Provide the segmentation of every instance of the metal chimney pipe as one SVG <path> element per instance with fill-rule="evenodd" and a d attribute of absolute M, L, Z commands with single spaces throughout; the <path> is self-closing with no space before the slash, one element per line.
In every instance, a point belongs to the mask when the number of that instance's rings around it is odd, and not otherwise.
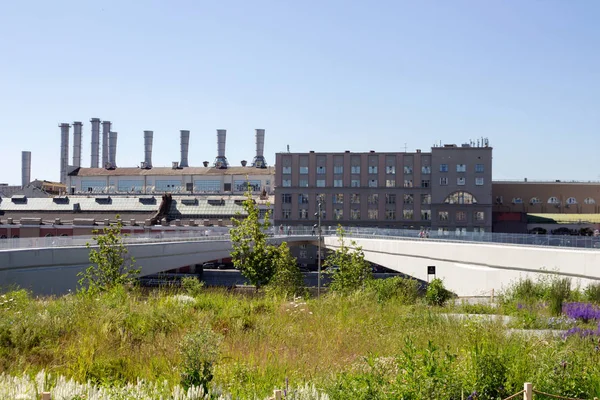
<path fill-rule="evenodd" d="M 145 167 L 148 168 L 152 168 L 152 155 L 153 135 L 153 131 L 144 131 L 144 139 L 145 161 Z"/>
<path fill-rule="evenodd" d="M 215 160 L 214 166 L 217 168 L 222 168 L 224 169 L 228 167 L 228 163 L 225 154 L 226 134 L 226 130 L 218 129 L 217 134 L 218 154 Z"/>
<path fill-rule="evenodd" d="M 90 168 L 98 168 L 99 164 L 99 158 L 100 136 L 99 138 L 100 132 L 100 118 L 93 118 L 90 120 L 91 124 L 91 159 Z"/>
<path fill-rule="evenodd" d="M 256 154 L 253 161 L 253 166 L 259 168 L 266 168 L 267 165 L 264 156 L 264 147 L 265 129 L 256 129 Z"/>
<path fill-rule="evenodd" d="M 31 152 L 29 151 L 23 151 L 22 154 L 22 188 L 25 188 L 31 181 Z"/>
<path fill-rule="evenodd" d="M 102 163 L 101 168 L 105 168 L 109 162 L 110 143 L 110 139 L 111 121 L 103 121 L 102 124 Z"/>
<path fill-rule="evenodd" d="M 66 185 L 67 177 L 68 162 L 69 150 L 69 135 L 70 125 L 67 123 L 62 123 L 58 126 L 61 128 L 61 144 L 60 167 L 60 182 Z"/>
<path fill-rule="evenodd" d="M 181 160 L 179 164 L 179 167 L 189 167 L 188 162 L 188 155 L 189 143 L 190 131 L 188 130 L 180 130 L 180 138 L 181 156 Z"/>
<path fill-rule="evenodd" d="M 82 135 L 82 122 L 76 121 L 72 123 L 74 129 L 73 136 L 74 143 L 73 144 L 73 163 L 72 161 L 74 167 L 81 167 L 81 157 Z"/>
<path fill-rule="evenodd" d="M 118 133 L 116 132 L 112 132 L 112 130 L 109 134 L 109 143 L 110 145 L 108 157 L 108 163 L 111 168 L 115 168 L 117 167 L 116 163 L 116 159 L 117 141 Z"/>

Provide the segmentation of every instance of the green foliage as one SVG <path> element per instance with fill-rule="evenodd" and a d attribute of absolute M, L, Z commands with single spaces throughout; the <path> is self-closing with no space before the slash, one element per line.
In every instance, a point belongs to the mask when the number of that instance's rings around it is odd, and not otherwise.
<path fill-rule="evenodd" d="M 474 384 L 473 386 L 478 394 L 477 397 L 481 399 L 501 399 L 510 394 L 506 392 L 507 377 L 508 369 L 506 358 L 499 352 L 497 348 L 490 346 L 475 344 L 472 356 L 474 367 Z"/>
<path fill-rule="evenodd" d="M 550 288 L 548 295 L 549 307 L 551 314 L 555 316 L 558 316 L 562 314 L 562 309 L 563 303 L 569 299 L 571 295 L 571 279 L 567 278 L 559 278 L 557 277 L 551 281 Z"/>
<path fill-rule="evenodd" d="M 203 326 L 199 326 L 196 331 L 185 336 L 180 345 L 180 350 L 183 358 L 181 383 L 183 387 L 187 389 L 191 386 L 201 386 L 208 393 L 209 385 L 213 378 L 213 368 L 219 356 L 219 348 L 222 341 L 221 336 L 212 331 L 209 327 Z"/>
<path fill-rule="evenodd" d="M 246 199 L 243 203 L 244 210 L 247 214 L 246 218 L 237 217 L 232 219 L 233 227 L 230 231 L 232 246 L 231 256 L 235 267 L 258 289 L 260 286 L 267 285 L 271 280 L 276 271 L 276 265 L 275 261 L 278 255 L 276 247 L 267 243 L 268 234 L 267 233 L 270 226 L 269 219 L 269 210 L 266 214 L 262 223 L 259 220 L 259 210 L 255 203 L 250 190 L 246 194 Z"/>
<path fill-rule="evenodd" d="M 589 284 L 586 288 L 584 292 L 585 299 L 590 302 L 592 302 L 598 304 L 600 303 L 600 283 L 595 283 L 593 284 Z"/>
<path fill-rule="evenodd" d="M 352 240 L 348 246 L 345 240 L 345 233 L 340 224 L 337 229 L 339 248 L 329 254 L 325 261 L 324 265 L 330 269 L 331 278 L 330 289 L 337 292 L 349 293 L 364 288 L 365 283 L 373 277 L 369 263 L 365 259 L 363 249 Z"/>
<path fill-rule="evenodd" d="M 127 258 L 128 249 L 124 244 L 123 240 L 127 235 L 122 233 L 122 224 L 117 214 L 117 223 L 113 225 L 103 228 L 101 234 L 98 230 L 94 231 L 95 236 L 93 238 L 96 242 L 98 249 L 94 248 L 88 242 L 87 246 L 90 250 L 89 260 L 93 265 L 77 275 L 80 277 L 79 284 L 83 291 L 94 293 L 101 291 L 107 291 L 114 287 L 133 283 L 141 270 L 140 268 L 135 268 L 135 261 L 133 257 Z"/>
<path fill-rule="evenodd" d="M 270 293 L 284 296 L 285 297 L 292 297 L 306 294 L 306 290 L 304 286 L 304 279 L 298 267 L 296 258 L 291 255 L 289 248 L 284 241 L 277 249 L 277 256 L 274 260 L 275 266 L 275 273 L 267 288 Z"/>
<path fill-rule="evenodd" d="M 192 296 L 198 296 L 204 289 L 204 282 L 201 281 L 195 276 L 191 277 L 186 277 L 182 278 L 181 282 L 181 286 L 184 291 L 188 294 Z"/>
<path fill-rule="evenodd" d="M 399 277 L 391 277 L 393 278 L 379 279 L 372 279 L 367 281 L 367 292 L 372 293 L 380 303 L 393 299 L 398 299 L 403 304 L 415 304 L 419 296 L 419 283 L 414 279 Z"/>
<path fill-rule="evenodd" d="M 435 306 L 442 306 L 452 297 L 452 293 L 445 288 L 443 281 L 439 278 L 435 278 L 428 284 L 425 297 L 428 304 Z"/>

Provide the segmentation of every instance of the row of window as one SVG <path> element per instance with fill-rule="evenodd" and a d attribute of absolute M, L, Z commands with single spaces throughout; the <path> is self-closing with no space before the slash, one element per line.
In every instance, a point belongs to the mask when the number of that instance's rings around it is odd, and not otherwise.
<path fill-rule="evenodd" d="M 231 191 L 231 183 L 223 183 L 219 180 L 197 180 L 192 183 L 188 183 L 182 184 L 182 180 L 156 180 L 153 188 L 157 191 L 174 191 L 178 189 L 182 191 L 212 192 Z M 126 179 L 117 181 L 117 192 L 142 192 L 144 189 L 144 180 L 131 180 Z M 263 184 L 260 180 L 235 180 L 233 184 L 233 190 L 239 192 L 243 192 L 248 190 L 248 188 L 255 192 L 261 191 Z M 106 180 L 81 180 L 81 191 L 93 192 L 98 189 L 106 190 Z M 152 188 L 152 181 L 146 181 L 146 188 Z M 268 186 L 271 184 L 269 179 L 264 182 Z M 109 188 L 113 188 L 115 185 L 111 182 Z"/>
<path fill-rule="evenodd" d="M 449 204 L 477 204 L 477 199 L 471 193 L 463 191 L 458 191 L 451 194 L 445 198 L 444 203 Z M 396 204 L 398 195 L 391 193 L 381 195 L 386 204 Z M 367 194 L 367 204 L 371 205 L 375 205 L 379 204 L 379 194 L 375 193 L 373 194 Z M 403 204 L 415 204 L 415 194 L 404 194 L 401 196 Z M 343 204 L 344 200 L 344 193 L 331 194 L 333 204 Z M 350 194 L 349 197 L 350 204 L 361 204 L 361 194 Z M 292 194 L 281 194 L 281 204 L 292 204 Z M 309 204 L 309 194 L 298 194 L 298 204 Z M 420 194 L 420 204 L 431 204 L 431 194 Z M 316 202 L 326 203 L 326 194 L 316 194 L 315 197 Z"/>
<path fill-rule="evenodd" d="M 385 167 L 385 174 L 396 174 L 396 165 L 389 165 Z M 456 172 L 467 172 L 467 164 L 456 164 Z M 351 174 L 361 174 L 361 166 L 356 165 L 351 167 Z M 368 167 L 368 174 L 378 174 L 378 166 L 373 165 Z M 475 164 L 475 169 L 473 170 L 477 173 L 484 173 L 484 164 Z M 413 174 L 413 166 L 406 165 L 403 168 L 403 174 Z M 292 166 L 282 166 L 282 174 L 292 174 Z M 299 166 L 299 174 L 309 174 L 309 166 Z M 431 166 L 421 166 L 421 174 L 431 174 Z M 316 170 L 316 174 L 326 174 L 326 166 L 318 166 Z M 440 164 L 440 172 L 449 172 L 449 164 Z M 343 166 L 334 166 L 334 174 L 343 174 Z"/>
<path fill-rule="evenodd" d="M 467 222 L 467 211 L 457 211 L 454 215 L 454 222 Z M 438 222 L 446 222 L 450 221 L 450 211 L 438 211 Z M 414 210 L 405 208 L 402 212 L 402 219 L 407 220 L 413 220 L 415 216 Z M 369 209 L 367 212 L 367 220 L 379 220 L 379 209 Z M 361 220 L 361 209 L 350 209 L 349 220 Z M 420 221 L 430 221 L 432 217 L 431 210 L 420 210 Z M 333 220 L 344 220 L 344 209 L 333 209 Z M 384 210 L 384 220 L 396 220 L 396 210 Z M 485 221 L 485 211 L 475 211 L 473 214 L 473 220 L 479 222 Z M 298 209 L 298 219 L 309 220 L 309 213 L 307 209 Z M 282 210 L 282 219 L 292 219 L 292 210 Z M 326 220 L 326 211 L 321 211 L 321 218 Z"/>
<path fill-rule="evenodd" d="M 431 181 L 428 179 L 422 179 L 420 186 L 415 186 L 413 179 L 404 179 L 403 187 L 408 188 L 418 187 L 423 188 L 427 188 L 431 187 Z M 385 187 L 397 187 L 395 179 L 386 179 L 385 183 Z M 333 179 L 333 187 L 344 187 L 344 183 L 342 179 Z M 368 182 L 368 187 L 374 188 L 378 187 L 378 179 L 370 179 Z M 465 186 L 467 182 L 465 177 L 457 177 L 457 186 Z M 474 182 L 476 186 L 484 186 L 484 177 L 476 177 Z M 326 179 L 316 179 L 316 187 L 326 187 Z M 350 183 L 350 187 L 361 187 L 360 180 L 358 179 L 352 179 Z M 292 187 L 292 179 L 283 179 L 282 183 L 282 187 Z M 298 187 L 309 187 L 309 183 L 308 179 L 300 179 Z M 439 182 L 440 186 L 447 186 L 449 181 L 447 177 L 440 177 Z"/>
<path fill-rule="evenodd" d="M 560 200 L 556 197 L 552 196 L 547 201 L 548 204 L 561 204 Z M 564 204 L 573 205 L 578 204 L 577 199 L 573 197 L 569 197 Z M 533 205 L 534 204 L 539 204 L 543 202 L 537 197 L 534 197 L 530 199 L 529 203 Z M 583 204 L 596 204 L 595 199 L 589 197 L 584 199 Z M 522 198 L 516 197 L 512 199 L 512 204 L 521 204 L 524 202 Z"/>

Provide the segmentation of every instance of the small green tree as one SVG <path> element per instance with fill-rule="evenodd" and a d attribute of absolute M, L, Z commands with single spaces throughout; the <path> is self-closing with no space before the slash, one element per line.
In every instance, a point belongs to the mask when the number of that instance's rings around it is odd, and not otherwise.
<path fill-rule="evenodd" d="M 127 258 L 128 250 L 123 241 L 127 235 L 122 233 L 122 224 L 117 214 L 117 223 L 103 228 L 101 232 L 98 229 L 93 231 L 94 235 L 93 239 L 97 245 L 97 249 L 87 242 L 87 246 L 90 250 L 89 261 L 94 264 L 90 266 L 84 271 L 77 274 L 80 278 L 79 283 L 80 287 L 91 292 L 106 291 L 116 286 L 128 284 L 133 282 L 140 272 L 141 268 L 135 268 L 135 261 L 133 257 Z"/>
<path fill-rule="evenodd" d="M 232 218 L 233 228 L 229 231 L 233 249 L 231 253 L 232 260 L 234 265 L 257 289 L 261 286 L 268 284 L 272 278 L 275 272 L 276 247 L 267 243 L 270 213 L 267 209 L 264 219 L 264 223 L 259 221 L 259 210 L 253 198 L 250 190 L 247 191 L 245 200 L 243 203 L 243 209 L 247 214 L 246 218 L 241 218 L 240 214 L 236 217 Z"/>
<path fill-rule="evenodd" d="M 346 243 L 344 230 L 340 225 L 337 229 L 339 248 L 328 256 L 324 264 L 326 267 L 331 268 L 332 281 L 330 285 L 331 290 L 343 292 L 351 292 L 363 288 L 364 284 L 368 279 L 372 279 L 372 272 L 369 263 L 365 260 L 363 251 L 361 247 L 356 245 L 356 242 L 351 241 L 349 247 Z"/>
<path fill-rule="evenodd" d="M 438 306 L 442 306 L 452 297 L 452 293 L 445 288 L 443 281 L 439 278 L 434 278 L 428 285 L 426 291 L 426 300 L 429 305 Z"/>
<path fill-rule="evenodd" d="M 214 365 L 218 359 L 222 337 L 218 334 L 212 331 L 210 327 L 201 325 L 197 327 L 194 332 L 186 335 L 180 344 L 180 352 L 182 356 L 182 363 L 181 384 L 186 389 L 192 386 L 200 386 L 204 389 L 204 393 L 209 393 L 209 385 L 213 378 L 213 373 Z"/>
<path fill-rule="evenodd" d="M 291 255 L 289 248 L 284 241 L 277 249 L 277 254 L 274 260 L 275 264 L 275 273 L 271 281 L 268 286 L 269 290 L 273 293 L 281 294 L 285 296 L 296 296 L 305 294 L 303 277 L 298 267 L 296 258 Z"/>

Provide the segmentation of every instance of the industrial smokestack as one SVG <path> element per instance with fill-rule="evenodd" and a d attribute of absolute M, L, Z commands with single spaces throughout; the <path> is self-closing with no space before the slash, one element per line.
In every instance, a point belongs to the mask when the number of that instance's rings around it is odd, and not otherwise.
<path fill-rule="evenodd" d="M 99 164 L 99 157 L 100 139 L 99 135 L 100 135 L 100 118 L 93 118 L 90 120 L 91 124 L 91 159 L 90 168 L 98 168 Z"/>
<path fill-rule="evenodd" d="M 112 132 L 112 130 L 109 134 L 109 145 L 110 143 L 108 158 L 108 164 L 110 168 L 117 168 L 116 161 L 117 139 L 118 133 L 116 132 Z"/>
<path fill-rule="evenodd" d="M 266 168 L 267 165 L 264 156 L 264 145 L 265 129 L 256 129 L 256 135 L 255 133 L 256 141 L 256 154 L 253 161 L 253 166 L 257 168 Z"/>
<path fill-rule="evenodd" d="M 22 154 L 22 188 L 25 188 L 31 181 L 31 152 L 29 151 L 23 151 Z"/>
<path fill-rule="evenodd" d="M 181 159 L 179 165 L 179 167 L 189 167 L 188 162 L 188 157 L 189 141 L 190 131 L 188 130 L 182 130 L 181 129 L 180 134 Z"/>
<path fill-rule="evenodd" d="M 225 156 L 226 132 L 227 130 L 219 129 L 217 130 L 218 148 L 218 154 L 215 160 L 214 167 L 224 169 L 228 168 L 228 162 Z"/>
<path fill-rule="evenodd" d="M 105 168 L 109 162 L 110 143 L 110 139 L 111 121 L 103 121 L 102 124 L 102 162 L 101 167 Z"/>
<path fill-rule="evenodd" d="M 77 121 L 73 123 L 74 132 L 73 135 L 73 161 L 72 163 L 74 167 L 81 167 L 81 157 L 82 135 L 82 122 Z"/>
<path fill-rule="evenodd" d="M 60 173 L 60 182 L 66 185 L 67 177 L 68 162 L 69 150 L 69 135 L 70 125 L 67 123 L 62 123 L 58 126 L 61 128 L 61 138 Z"/>
<path fill-rule="evenodd" d="M 153 131 L 144 131 L 144 138 L 145 160 L 145 168 L 152 168 L 152 155 L 153 135 Z"/>

